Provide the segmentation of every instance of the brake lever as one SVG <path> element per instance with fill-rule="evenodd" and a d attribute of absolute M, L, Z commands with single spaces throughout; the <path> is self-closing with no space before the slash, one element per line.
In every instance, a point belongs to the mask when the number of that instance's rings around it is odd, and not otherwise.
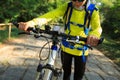
<path fill-rule="evenodd" d="M 14 22 L 13 20 L 12 24 L 15 25 L 18 29 L 19 25 L 18 22 Z"/>
<path fill-rule="evenodd" d="M 30 32 L 19 32 L 18 35 L 20 35 L 25 34 L 30 35 Z"/>
<path fill-rule="evenodd" d="M 104 39 L 103 37 L 101 38 L 100 39 L 98 43 L 98 45 L 103 43 Z"/>

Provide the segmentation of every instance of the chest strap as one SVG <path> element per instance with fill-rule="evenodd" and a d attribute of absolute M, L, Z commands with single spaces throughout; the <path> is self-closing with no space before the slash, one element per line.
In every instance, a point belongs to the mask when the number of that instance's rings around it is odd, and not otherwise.
<path fill-rule="evenodd" d="M 65 41 L 67 40 L 62 40 L 62 42 L 63 46 L 64 46 L 71 49 L 76 49 L 82 51 L 82 58 L 83 62 L 86 62 L 85 54 L 84 56 L 86 50 L 88 50 L 88 47 L 84 45 L 83 47 L 79 46 L 81 47 L 76 47 L 74 46 L 75 44 Z"/>

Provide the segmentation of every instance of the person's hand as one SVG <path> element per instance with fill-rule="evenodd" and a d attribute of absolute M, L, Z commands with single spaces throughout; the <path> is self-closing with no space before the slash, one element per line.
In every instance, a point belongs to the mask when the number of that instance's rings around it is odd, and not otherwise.
<path fill-rule="evenodd" d="M 87 38 L 87 40 L 86 44 L 87 44 L 91 46 L 97 46 L 99 41 L 99 38 L 95 36 L 89 35 Z"/>
<path fill-rule="evenodd" d="M 28 22 L 20 22 L 19 25 L 18 29 L 19 28 L 21 30 L 27 31 L 27 30 L 29 26 L 27 23 Z"/>

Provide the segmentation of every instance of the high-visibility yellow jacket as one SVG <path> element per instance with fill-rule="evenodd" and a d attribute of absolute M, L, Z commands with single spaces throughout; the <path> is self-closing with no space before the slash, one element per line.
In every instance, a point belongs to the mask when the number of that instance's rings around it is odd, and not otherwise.
<path fill-rule="evenodd" d="M 62 6 L 61 6 L 58 8 L 43 15 L 38 17 L 39 18 L 35 18 L 32 20 L 28 21 L 28 23 L 32 26 L 39 24 L 41 25 L 47 23 L 47 22 L 60 17 L 64 16 L 64 14 L 67 8 L 68 4 L 69 3 L 66 3 Z M 101 34 L 102 30 L 101 28 L 99 15 L 99 11 L 94 10 L 94 13 L 93 11 L 90 23 L 91 29 L 88 35 L 93 35 L 99 38 Z M 85 10 L 77 10 L 73 8 L 72 16 L 71 17 L 70 21 L 80 24 L 84 24 L 85 12 L 86 14 Z M 70 35 L 79 36 L 86 37 L 85 32 L 84 34 L 84 29 L 72 24 L 70 24 L 70 28 L 71 32 Z M 82 51 L 81 50 L 73 49 L 67 48 L 69 47 L 62 46 L 62 50 L 68 53 L 73 55 L 80 56 L 82 55 Z M 88 50 L 86 50 L 84 55 L 88 55 Z M 67 30 L 64 32 L 68 33 L 69 31 Z M 79 45 L 74 45 L 77 46 Z"/>

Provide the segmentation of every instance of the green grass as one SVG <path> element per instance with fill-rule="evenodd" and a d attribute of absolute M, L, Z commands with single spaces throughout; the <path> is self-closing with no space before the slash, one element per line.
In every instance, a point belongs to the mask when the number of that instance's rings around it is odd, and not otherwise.
<path fill-rule="evenodd" d="M 105 37 L 105 39 L 103 43 L 104 44 L 102 44 L 97 47 L 100 51 L 104 52 L 102 53 L 106 55 L 105 56 L 109 57 L 110 59 L 120 67 L 120 41 L 119 40 L 117 41 L 118 40 L 113 40 L 107 37 Z"/>

